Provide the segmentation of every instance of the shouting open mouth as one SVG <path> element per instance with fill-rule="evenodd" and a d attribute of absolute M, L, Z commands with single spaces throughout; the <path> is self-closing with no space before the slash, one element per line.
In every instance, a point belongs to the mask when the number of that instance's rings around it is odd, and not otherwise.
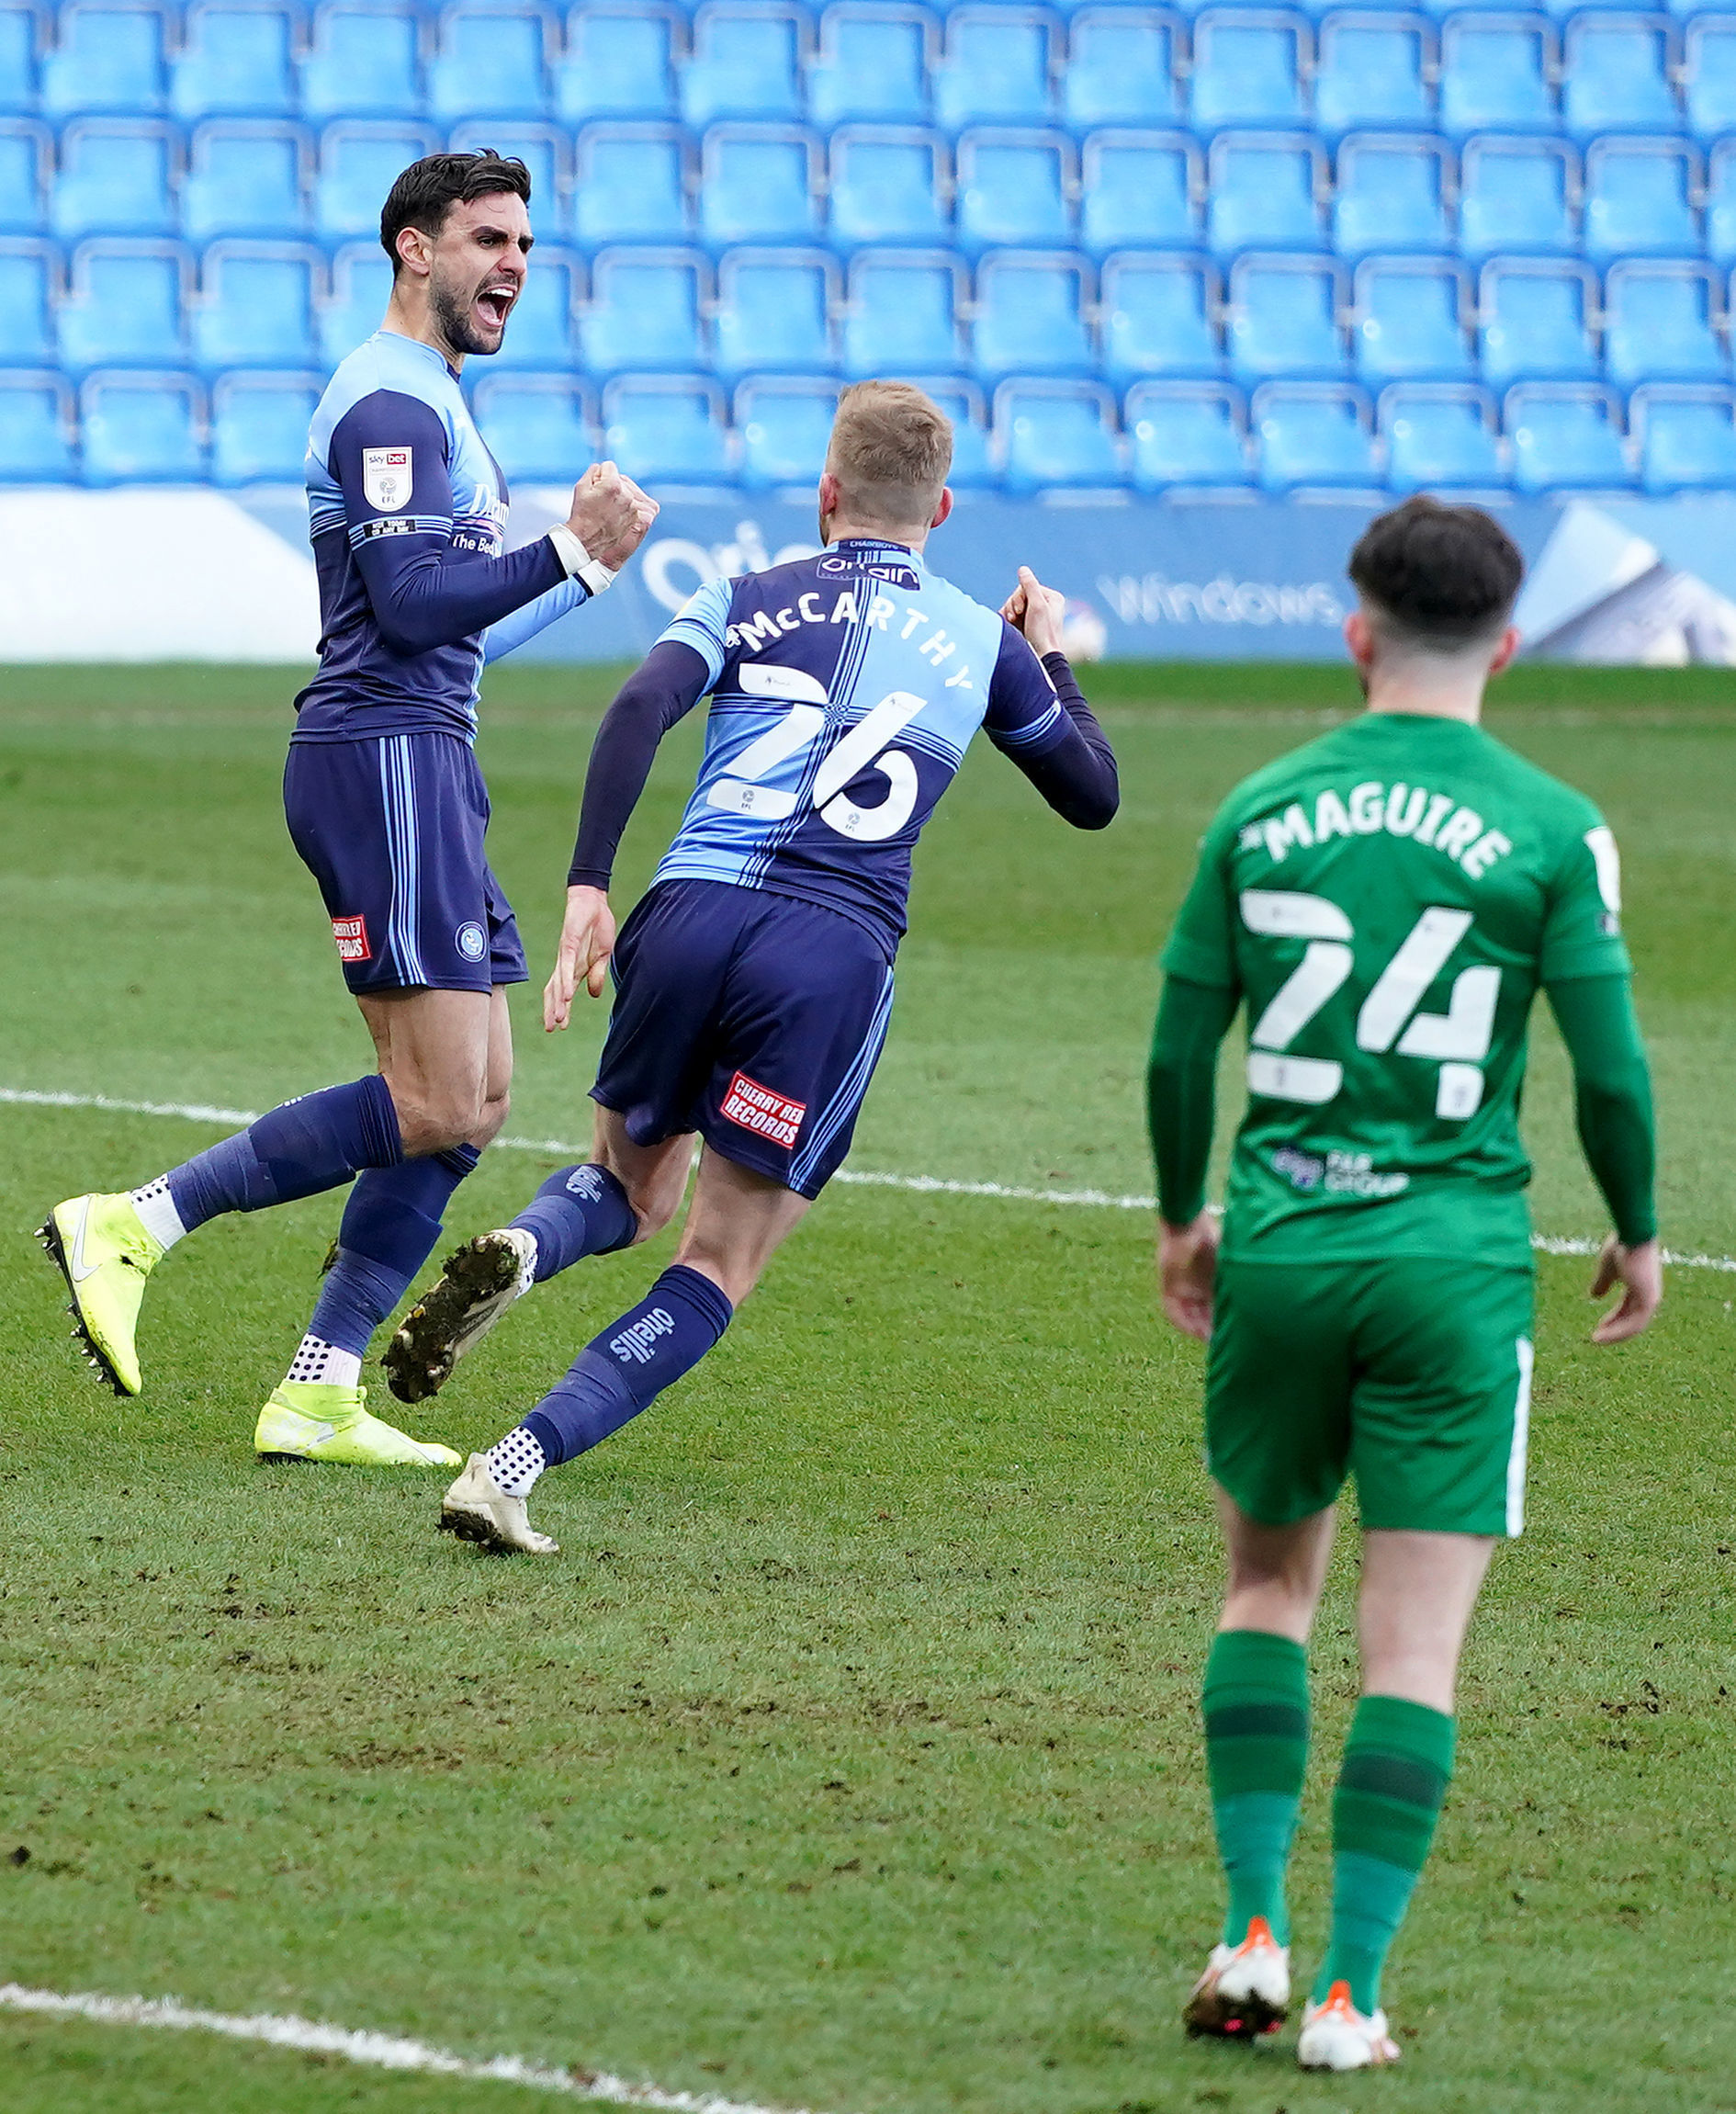
<path fill-rule="evenodd" d="M 517 297 L 518 288 L 515 283 L 508 280 L 491 280 L 483 286 L 476 297 L 474 304 L 479 317 L 486 330 L 495 334 L 503 332 L 505 322 Z"/>

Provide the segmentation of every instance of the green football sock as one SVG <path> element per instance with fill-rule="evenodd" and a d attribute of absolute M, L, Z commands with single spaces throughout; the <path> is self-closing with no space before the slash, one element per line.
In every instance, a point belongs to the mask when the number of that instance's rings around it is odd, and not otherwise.
<path fill-rule="evenodd" d="M 1379 2007 L 1381 1973 L 1427 1855 L 1453 1767 L 1456 1726 L 1453 1717 L 1406 1699 L 1365 1694 L 1353 1717 L 1333 1806 L 1334 1894 L 1329 1947 L 1313 1990 L 1313 2002 L 1323 2001 L 1336 1981 L 1348 1983 L 1353 2005 L 1367 2017 Z"/>
<path fill-rule="evenodd" d="M 1283 1882 L 1305 1774 L 1309 1728 L 1307 1667 L 1304 1647 L 1283 1636 L 1247 1629 L 1221 1632 L 1212 1645 L 1204 1677 L 1203 1708 L 1208 1770 L 1218 1844 L 1229 1888 L 1223 1943 L 1240 1944 L 1253 1917 L 1264 1917 L 1280 1946 L 1291 1937 Z"/>

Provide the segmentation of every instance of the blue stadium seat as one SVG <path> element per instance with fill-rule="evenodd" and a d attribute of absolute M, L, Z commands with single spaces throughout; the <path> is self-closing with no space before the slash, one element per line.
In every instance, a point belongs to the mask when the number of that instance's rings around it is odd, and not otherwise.
<path fill-rule="evenodd" d="M 1730 355 L 1719 331 L 1718 277 L 1714 266 L 1690 261 L 1632 259 L 1612 263 L 1606 275 L 1605 296 L 1605 364 L 1609 379 L 1624 388 L 1641 381 L 1725 381 L 1730 378 Z"/>
<path fill-rule="evenodd" d="M 350 119 L 330 124 L 321 134 L 314 191 L 314 214 L 317 232 L 331 241 L 371 232 L 378 236 L 381 206 L 393 182 L 407 165 L 437 148 L 437 137 L 429 129 L 411 123 Z"/>
<path fill-rule="evenodd" d="M 998 474 L 990 458 L 990 440 L 982 394 L 974 383 L 956 378 L 917 377 L 916 381 L 953 423 L 953 455 L 947 483 L 956 489 L 976 491 L 991 489 L 998 483 Z"/>
<path fill-rule="evenodd" d="M 948 233 L 945 149 L 937 135 L 912 128 L 841 126 L 831 134 L 829 191 L 831 241 L 842 250 L 874 242 L 917 244 L 943 241 Z"/>
<path fill-rule="evenodd" d="M 1531 14 L 1464 13 L 1449 18 L 1442 29 L 1438 120 L 1442 130 L 1454 138 L 1485 130 L 1553 131 L 1558 124 L 1550 83 L 1560 59 L 1554 28 L 1544 17 Z"/>
<path fill-rule="evenodd" d="M 1563 44 L 1562 114 L 1565 130 L 1584 140 L 1606 131 L 1629 130 L 1670 132 L 1681 127 L 1682 113 L 1670 75 L 1678 63 L 1674 30 L 1656 17 L 1590 14 L 1578 16 L 1566 28 Z"/>
<path fill-rule="evenodd" d="M 1647 492 L 1662 494 L 1695 490 L 1725 492 L 1736 488 L 1736 397 L 1730 389 L 1661 384 L 1636 389 L 1630 401 L 1630 421 L 1640 445 L 1641 483 Z"/>
<path fill-rule="evenodd" d="M 1596 307 L 1596 279 L 1579 260 L 1542 258 L 1494 258 L 1484 266 L 1479 283 L 1481 360 L 1484 379 L 1498 389 L 1521 379 L 1591 379 L 1600 371 L 1591 335 Z"/>
<path fill-rule="evenodd" d="M 991 385 L 1010 374 L 1089 376 L 1096 366 L 1086 319 L 1087 288 L 1082 263 L 1064 253 L 1001 251 L 988 254 L 977 267 L 974 334 L 975 367 L 979 376 Z"/>
<path fill-rule="evenodd" d="M 1327 15 L 1318 32 L 1318 64 L 1314 78 L 1315 125 L 1327 137 L 1377 125 L 1401 126 L 1415 130 L 1428 130 L 1434 119 L 1428 77 L 1436 63 L 1435 37 L 1429 22 L 1421 15 L 1365 13 L 1347 10 Z"/>
<path fill-rule="evenodd" d="M 246 367 L 308 368 L 318 362 L 313 330 L 317 301 L 322 290 L 323 260 L 318 251 L 299 245 L 243 241 L 215 242 L 203 255 L 200 290 L 192 307 L 194 362 L 209 371 Z"/>
<path fill-rule="evenodd" d="M 48 209 L 48 183 L 52 156 L 51 136 L 47 127 L 28 118 L 4 118 L 0 119 L 0 234 L 37 234 L 46 231 Z"/>
<path fill-rule="evenodd" d="M 310 46 L 301 66 L 302 114 L 315 122 L 351 116 L 420 117 L 423 104 L 420 73 L 421 24 L 411 0 L 327 0 L 314 11 Z"/>
<path fill-rule="evenodd" d="M 296 13 L 281 0 L 197 0 L 186 11 L 182 41 L 170 68 L 170 105 L 175 115 L 187 123 L 217 116 L 288 117 L 297 110 L 299 97 L 294 65 Z"/>
<path fill-rule="evenodd" d="M 689 197 L 693 185 L 689 153 L 682 128 L 652 122 L 604 122 L 590 127 L 579 136 L 575 180 L 572 192 L 573 232 L 581 242 L 592 246 L 618 242 L 684 243 L 691 232 Z"/>
<path fill-rule="evenodd" d="M 597 118 L 655 119 L 675 115 L 673 54 L 679 48 L 678 17 L 673 8 L 631 0 L 623 5 L 589 6 L 581 0 L 569 16 L 567 44 L 555 67 L 555 96 L 559 116 L 578 126 Z"/>
<path fill-rule="evenodd" d="M 1326 189 L 1326 160 L 1318 142 L 1303 133 L 1224 132 L 1212 142 L 1209 158 L 1207 228 L 1210 246 L 1223 256 L 1251 248 L 1311 250 L 1322 246 L 1321 203 Z"/>
<path fill-rule="evenodd" d="M 1044 8 L 967 4 L 953 7 L 947 16 L 943 56 L 932 71 L 936 119 L 952 130 L 980 123 L 1043 124 L 1051 119 L 1051 78 L 1054 63 L 1051 18 Z"/>
<path fill-rule="evenodd" d="M 939 250 L 859 252 L 851 266 L 843 322 L 844 358 L 847 374 L 860 378 L 926 371 L 942 373 L 964 366 L 958 318 L 964 300 L 963 268 L 953 252 Z"/>
<path fill-rule="evenodd" d="M 714 317 L 716 370 L 728 379 L 753 373 L 824 372 L 836 367 L 830 318 L 839 298 L 837 265 L 829 254 L 816 251 L 740 250 L 727 254 L 719 265 L 717 299 Z"/>
<path fill-rule="evenodd" d="M 1108 390 L 1093 381 L 1063 382 L 1017 379 L 1004 382 L 995 395 L 995 436 L 1006 489 L 1016 493 L 1072 487 L 1118 489 L 1126 480 L 1114 427 L 1115 406 Z"/>
<path fill-rule="evenodd" d="M 1194 141 L 1179 133 L 1107 130 L 1088 137 L 1082 151 L 1080 238 L 1083 246 L 1097 255 L 1125 247 L 1198 246 L 1199 207 L 1205 189 L 1203 160 Z"/>
<path fill-rule="evenodd" d="M 213 386 L 211 415 L 212 477 L 219 485 L 239 486 L 260 482 L 300 484 L 303 480 L 310 423 L 322 388 L 321 377 L 311 373 L 242 373 L 220 378 Z"/>
<path fill-rule="evenodd" d="M 58 170 L 51 196 L 50 218 L 52 232 L 67 242 L 93 233 L 172 234 L 177 229 L 174 187 L 180 172 L 180 141 L 175 126 L 152 119 L 94 118 L 72 121 L 62 131 Z"/>
<path fill-rule="evenodd" d="M 1354 284 L 1354 328 L 1358 370 L 1375 387 L 1399 379 L 1429 379 L 1450 380 L 1473 378 L 1475 371 L 1466 328 L 1471 292 L 1461 267 L 1455 260 L 1417 256 L 1370 257 L 1358 267 Z"/>
<path fill-rule="evenodd" d="M 44 10 L 32 0 L 0 0 L 0 112 L 33 113 L 38 106 L 39 64 L 45 40 Z"/>
<path fill-rule="evenodd" d="M 57 41 L 43 60 L 40 72 L 40 109 L 51 119 L 92 113 L 152 114 L 164 108 L 164 55 L 167 40 L 163 10 L 151 0 L 69 0 L 59 11 Z"/>
<path fill-rule="evenodd" d="M 781 241 L 810 242 L 816 235 L 820 155 L 811 137 L 797 128 L 778 125 L 721 124 L 706 134 L 703 145 L 699 213 L 702 236 L 716 246 Z"/>
<path fill-rule="evenodd" d="M 533 183 L 530 208 L 533 220 L 546 233 L 551 231 L 550 213 L 560 208 L 571 187 L 571 138 L 562 127 L 538 122 L 484 119 L 464 123 L 455 128 L 448 142 L 454 151 L 474 152 L 484 148 L 524 161 Z"/>
<path fill-rule="evenodd" d="M 821 380 L 790 378 L 743 383 L 735 395 L 735 416 L 741 441 L 740 481 L 750 489 L 813 485 L 823 466 L 836 405 L 837 385 Z"/>
<path fill-rule="evenodd" d="M 57 366 L 55 305 L 61 288 L 59 257 L 54 246 L 38 238 L 0 236 L 0 365 L 35 367 Z"/>
<path fill-rule="evenodd" d="M 1708 154 L 1705 195 L 1705 230 L 1706 250 L 1715 260 L 1727 265 L 1736 260 L 1736 137 L 1721 141 Z"/>
<path fill-rule="evenodd" d="M 700 330 L 703 307 L 709 296 L 709 277 L 703 259 L 693 253 L 671 249 L 617 249 L 602 252 L 592 265 L 590 302 L 581 322 L 584 365 L 596 375 L 636 370 L 699 368 L 707 364 Z"/>
<path fill-rule="evenodd" d="M 1195 130 L 1210 133 L 1229 126 L 1288 126 L 1307 124 L 1302 83 L 1312 58 L 1309 32 L 1301 18 L 1286 11 L 1210 6 L 1194 17 L 1189 111 Z"/>
<path fill-rule="evenodd" d="M 473 408 L 480 432 L 511 484 L 566 484 L 578 480 L 597 458 L 592 441 L 594 412 L 588 389 L 565 376 L 491 376 L 477 384 Z"/>
<path fill-rule="evenodd" d="M 1451 246 L 1446 205 L 1451 169 L 1444 143 L 1436 137 L 1411 137 L 1401 134 L 1360 133 L 1348 136 L 1339 144 L 1334 218 L 1334 245 L 1341 255 L 1355 258 L 1375 251 L 1438 250 Z"/>
<path fill-rule="evenodd" d="M 1062 107 L 1065 119 L 1078 130 L 1116 124 L 1147 127 L 1171 122 L 1180 114 L 1175 70 L 1180 39 L 1180 24 L 1169 11 L 1142 6 L 1092 5 L 1078 9 L 1069 24 L 1067 65 L 1062 80 Z"/>
<path fill-rule="evenodd" d="M 81 244 L 72 256 L 69 290 L 59 315 L 62 363 L 73 370 L 128 365 L 163 367 L 182 365 L 186 356 L 186 309 L 192 288 L 191 260 L 177 243 L 142 239 L 96 238 Z"/>
<path fill-rule="evenodd" d="M 309 224 L 308 194 L 312 158 L 305 133 L 293 123 L 267 119 L 214 119 L 196 127 L 191 133 L 189 168 L 181 191 L 182 230 L 190 241 L 201 242 L 225 234 L 249 234 L 290 239 L 305 234 Z"/>
<path fill-rule="evenodd" d="M 806 49 L 806 17 L 800 8 L 783 0 L 710 0 L 694 17 L 693 53 L 680 71 L 679 88 L 682 116 L 689 126 L 700 130 L 722 119 L 797 119 L 803 113 L 801 66 Z"/>
<path fill-rule="evenodd" d="M 1268 492 L 1285 494 L 1300 488 L 1370 490 L 1380 482 L 1374 458 L 1372 410 L 1363 391 L 1350 385 L 1281 381 L 1266 383 L 1255 391 L 1250 406 L 1251 424 L 1260 441 L 1259 482 Z"/>
<path fill-rule="evenodd" d="M 1153 377 L 1215 377 L 1223 370 L 1216 322 L 1222 298 L 1214 267 L 1203 259 L 1181 254 L 1132 254 L 1111 257 L 1102 267 L 1100 302 L 1104 370 L 1119 386 Z"/>
<path fill-rule="evenodd" d="M 1055 131 L 979 129 L 962 132 L 956 146 L 957 244 L 969 254 L 1006 244 L 1067 245 L 1072 242 L 1071 200 L 1077 183 L 1071 145 L 1065 135 Z"/>
<path fill-rule="evenodd" d="M 1507 485 L 1507 469 L 1502 455 L 1498 413 L 1493 398 L 1483 389 L 1465 384 L 1395 383 L 1381 393 L 1378 408 L 1379 426 L 1387 448 L 1387 482 L 1394 491 L 1501 491 Z"/>
<path fill-rule="evenodd" d="M 1343 268 L 1333 260 L 1257 253 L 1239 257 L 1230 269 L 1227 340 L 1232 367 L 1239 378 L 1250 382 L 1276 377 L 1334 379 L 1342 377 L 1347 365 L 1339 315 L 1344 304 Z"/>
<path fill-rule="evenodd" d="M 56 372 L 0 370 L 0 482 L 58 483 L 73 481 L 76 475 L 72 394 L 64 377 Z"/>
<path fill-rule="evenodd" d="M 86 379 L 80 392 L 85 482 L 95 485 L 142 482 L 203 482 L 206 468 L 201 426 L 201 401 L 197 383 L 180 373 L 97 373 Z"/>
<path fill-rule="evenodd" d="M 1515 487 L 1525 493 L 1580 490 L 1621 491 L 1636 481 L 1626 454 L 1619 403 L 1611 391 L 1592 384 L 1522 384 L 1508 392 L 1505 401 L 1505 425 L 1512 447 Z"/>
<path fill-rule="evenodd" d="M 1584 250 L 1593 258 L 1611 258 L 1625 254 L 1694 254 L 1701 249 L 1701 237 L 1693 201 L 1700 182 L 1699 156 L 1688 142 L 1670 140 L 1610 137 L 1595 141 L 1585 153 Z"/>
<path fill-rule="evenodd" d="M 542 118 L 551 106 L 547 62 L 554 40 L 552 19 L 535 0 L 453 0 L 441 12 L 436 43 L 427 69 L 427 98 L 430 114 L 447 123 L 488 116 L 533 120 Z"/>
<path fill-rule="evenodd" d="M 317 317 L 321 360 L 326 367 L 333 367 L 380 328 L 392 284 L 390 265 L 377 241 L 348 243 L 336 250 L 332 262 L 330 295 Z"/>
<path fill-rule="evenodd" d="M 541 240 L 535 246 L 523 292 L 513 309 L 500 351 L 489 359 L 489 372 L 505 368 L 565 369 L 572 366 L 574 320 L 582 287 L 582 273 L 574 255 Z"/>
<path fill-rule="evenodd" d="M 1253 482 L 1247 458 L 1245 413 L 1239 391 L 1216 384 L 1175 382 L 1141 384 L 1128 393 L 1124 417 L 1131 441 L 1132 479 L 1136 491 L 1156 492 L 1191 487 L 1236 491 Z"/>
<path fill-rule="evenodd" d="M 603 445 L 608 458 L 616 460 L 627 474 L 646 484 L 713 484 L 729 480 L 727 420 L 721 392 L 716 381 L 692 377 L 645 376 L 622 379 L 608 385 L 603 393 Z"/>
<path fill-rule="evenodd" d="M 1500 251 L 1572 254 L 1578 250 L 1576 217 L 1580 193 L 1579 158 L 1565 141 L 1489 133 L 1467 140 L 1460 152 L 1460 241 L 1465 256 L 1478 262 Z"/>
<path fill-rule="evenodd" d="M 927 9 L 897 0 L 840 0 L 820 17 L 818 54 L 806 81 L 812 121 L 824 129 L 852 120 L 925 124 L 929 109 L 928 69 L 940 48 L 934 18 Z"/>
<path fill-rule="evenodd" d="M 1720 15 L 1702 15 L 1687 26 L 1685 42 L 1685 106 L 1688 128 L 1704 141 L 1736 131 L 1736 12 Z"/>

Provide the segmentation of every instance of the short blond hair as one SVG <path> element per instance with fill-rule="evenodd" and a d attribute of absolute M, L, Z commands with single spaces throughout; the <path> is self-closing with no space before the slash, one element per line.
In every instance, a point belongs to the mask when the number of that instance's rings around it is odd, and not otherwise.
<path fill-rule="evenodd" d="M 927 526 L 938 509 L 953 459 L 953 427 L 945 413 L 920 390 L 907 383 L 869 380 L 846 388 L 840 400 L 824 467 L 839 483 L 843 510 L 851 517 L 886 526 Z"/>

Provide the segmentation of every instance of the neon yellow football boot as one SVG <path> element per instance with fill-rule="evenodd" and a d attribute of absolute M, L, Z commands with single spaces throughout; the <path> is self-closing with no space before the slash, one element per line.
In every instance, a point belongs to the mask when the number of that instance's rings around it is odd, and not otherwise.
<path fill-rule="evenodd" d="M 417 1441 L 365 1411 L 366 1389 L 321 1382 L 284 1382 L 273 1391 L 257 1421 L 254 1438 L 256 1456 L 266 1461 L 302 1461 L 357 1465 L 458 1466 L 463 1457 L 443 1444 Z"/>
<path fill-rule="evenodd" d="M 165 1250 L 139 1217 L 129 1194 L 90 1194 L 72 1198 L 54 1206 L 37 1236 L 66 1281 L 75 1338 L 82 1343 L 91 1366 L 118 1396 L 139 1395 L 141 1378 L 136 1345 L 137 1322 L 147 1279 Z"/>

